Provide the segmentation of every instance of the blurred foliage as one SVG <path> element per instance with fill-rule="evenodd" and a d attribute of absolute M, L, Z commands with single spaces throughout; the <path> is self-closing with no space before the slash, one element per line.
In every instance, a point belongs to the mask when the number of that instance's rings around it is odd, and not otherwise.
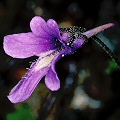
<path fill-rule="evenodd" d="M 32 113 L 31 112 L 29 107 L 26 103 L 26 105 L 22 105 L 19 109 L 18 107 L 15 112 L 11 113 L 10 112 L 7 116 L 7 120 L 36 120 Z"/>
<path fill-rule="evenodd" d="M 111 73 L 115 70 L 119 68 L 119 67 L 115 61 L 114 60 L 110 60 L 109 62 L 109 66 L 106 68 L 105 73 L 109 75 Z"/>

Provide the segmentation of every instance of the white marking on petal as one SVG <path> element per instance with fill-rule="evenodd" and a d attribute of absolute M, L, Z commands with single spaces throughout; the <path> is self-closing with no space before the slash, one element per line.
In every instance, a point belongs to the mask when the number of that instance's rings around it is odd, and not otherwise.
<path fill-rule="evenodd" d="M 40 70 L 40 69 L 49 65 L 50 65 L 51 62 L 55 56 L 53 55 L 48 55 L 50 56 L 45 56 L 44 58 L 39 61 L 38 62 L 36 68 L 35 66 L 35 70 Z"/>
<path fill-rule="evenodd" d="M 51 54 L 56 50 L 50 50 L 48 51 L 43 53 L 38 56 L 43 57 Z"/>

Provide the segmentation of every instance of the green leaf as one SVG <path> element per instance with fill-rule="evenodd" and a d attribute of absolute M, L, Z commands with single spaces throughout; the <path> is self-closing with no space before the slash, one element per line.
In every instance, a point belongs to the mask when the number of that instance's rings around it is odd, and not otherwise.
<path fill-rule="evenodd" d="M 18 110 L 17 108 L 15 112 L 11 113 L 10 112 L 7 116 L 7 120 L 35 120 L 34 114 L 33 116 L 31 112 L 31 111 L 28 105 L 24 105 L 20 108 Z"/>
<path fill-rule="evenodd" d="M 109 66 L 106 68 L 105 73 L 108 74 L 109 74 L 113 71 L 119 68 L 119 67 L 115 61 L 114 60 L 110 60 L 109 62 Z"/>

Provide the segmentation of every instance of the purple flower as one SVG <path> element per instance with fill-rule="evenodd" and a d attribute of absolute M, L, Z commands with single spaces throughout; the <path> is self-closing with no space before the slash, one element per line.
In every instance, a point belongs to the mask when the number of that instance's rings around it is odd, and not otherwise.
<path fill-rule="evenodd" d="M 60 87 L 60 83 L 59 79 L 55 70 L 55 63 L 61 58 L 66 55 L 71 54 L 72 54 L 86 42 L 87 38 L 89 38 L 94 35 L 114 25 L 112 24 L 114 23 L 109 23 L 101 26 L 82 33 L 81 34 L 78 28 L 79 27 L 59 28 L 57 23 L 52 19 L 50 19 L 46 22 L 42 17 L 37 16 L 32 19 L 30 23 L 30 27 L 32 32 L 9 35 L 8 35 L 4 37 L 4 49 L 7 54 L 15 58 L 27 58 L 33 56 L 37 56 L 39 57 L 37 61 L 33 63 L 27 73 L 17 85 L 13 88 L 8 96 L 9 100 L 13 103 L 16 103 L 21 102 L 29 98 L 32 93 L 37 85 L 44 76 L 45 76 L 45 83 L 48 88 L 52 91 L 57 91 Z"/>

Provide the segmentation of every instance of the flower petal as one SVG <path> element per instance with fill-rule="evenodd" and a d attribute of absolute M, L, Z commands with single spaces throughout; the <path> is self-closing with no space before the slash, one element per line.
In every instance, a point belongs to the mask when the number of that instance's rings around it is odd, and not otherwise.
<path fill-rule="evenodd" d="M 55 91 L 59 89 L 60 87 L 60 82 L 56 72 L 54 71 L 50 68 L 45 78 L 45 83 L 48 88 L 52 91 Z"/>
<path fill-rule="evenodd" d="M 13 57 L 18 58 L 25 58 L 30 57 L 36 55 L 40 55 L 40 54 L 48 51 L 51 50 L 56 49 L 53 47 L 55 47 L 53 43 L 51 42 L 53 41 L 49 41 L 45 38 L 40 37 L 36 37 L 33 33 L 29 32 L 30 33 L 25 33 L 17 34 L 9 35 L 4 37 L 4 49 L 7 54 Z"/>
<path fill-rule="evenodd" d="M 61 57 L 65 54 L 63 53 L 66 53 L 67 50 L 62 50 L 64 51 L 60 51 L 62 52 L 60 53 L 53 59 L 51 67 L 46 75 L 45 79 L 45 83 L 46 85 L 50 90 L 55 91 L 59 89 L 60 87 L 60 82 L 55 69 L 55 65 L 57 61 L 61 58 L 63 58 Z"/>
<path fill-rule="evenodd" d="M 51 56 L 46 56 L 41 59 L 40 57 L 37 61 L 38 62 L 33 63 L 31 66 L 31 67 L 28 72 L 17 85 L 13 88 L 8 97 L 9 99 L 12 103 L 16 103 L 21 102 L 29 98 L 37 85 L 40 81 L 43 76 L 47 73 L 50 67 L 51 63 L 51 62 L 54 57 L 53 55 L 49 55 Z"/>
<path fill-rule="evenodd" d="M 59 29 L 57 23 L 53 20 L 50 19 L 50 21 L 49 19 L 47 24 L 46 22 L 42 17 L 38 16 L 37 16 L 35 17 L 31 20 L 30 25 L 32 31 L 36 36 L 40 36 L 51 39 L 54 37 L 57 37 L 58 39 L 59 33 Z"/>
<path fill-rule="evenodd" d="M 49 19 L 47 22 L 47 24 L 51 30 L 52 31 L 54 31 L 53 35 L 54 33 L 54 37 L 55 35 L 58 39 L 60 37 L 60 33 L 58 24 L 56 23 L 57 22 L 52 19 Z"/>
<path fill-rule="evenodd" d="M 29 98 L 37 85 L 40 81 L 42 77 L 46 74 L 46 72 L 48 69 L 48 67 L 44 67 L 46 68 L 43 68 L 38 71 L 37 71 L 30 73 L 27 74 L 26 77 L 25 77 L 13 88 L 8 97 L 9 99 L 12 103 L 16 103 L 21 102 Z"/>

